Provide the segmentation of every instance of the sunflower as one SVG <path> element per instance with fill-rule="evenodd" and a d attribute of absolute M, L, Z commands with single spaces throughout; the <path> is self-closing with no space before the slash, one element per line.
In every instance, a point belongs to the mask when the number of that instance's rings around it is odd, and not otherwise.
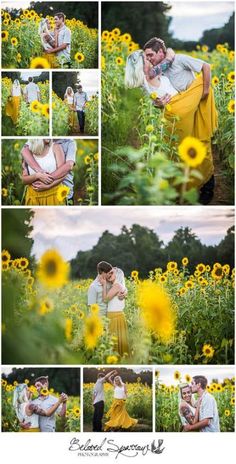
<path fill-rule="evenodd" d="M 200 274 L 205 272 L 206 268 L 204 264 L 200 263 L 201 264 L 198 264 L 196 268 L 197 270 L 197 272 L 198 270 Z"/>
<path fill-rule="evenodd" d="M 193 280 L 187 280 L 189 281 L 185 282 L 185 287 L 189 289 L 195 288 L 194 287 L 195 284 L 191 281 Z"/>
<path fill-rule="evenodd" d="M 91 160 L 90 156 L 87 155 L 84 159 L 84 163 L 87 165 L 89 165 L 91 161 Z"/>
<path fill-rule="evenodd" d="M 114 355 L 109 355 L 108 357 L 107 355 L 106 362 L 108 364 L 117 364 L 118 360 L 118 357 Z"/>
<path fill-rule="evenodd" d="M 154 130 L 154 126 L 150 124 L 146 126 L 146 132 L 149 133 L 153 132 Z"/>
<path fill-rule="evenodd" d="M 174 379 L 176 380 L 180 380 L 181 376 L 181 373 L 179 371 L 175 371 L 174 374 Z"/>
<path fill-rule="evenodd" d="M 212 276 L 214 280 L 219 280 L 223 278 L 224 272 L 222 267 L 221 266 L 219 267 L 214 267 L 211 273 L 211 277 Z"/>
<path fill-rule="evenodd" d="M 54 304 L 52 300 L 48 298 L 42 300 L 40 306 L 39 311 L 38 311 L 40 315 L 44 315 L 53 311 L 54 307 Z"/>
<path fill-rule="evenodd" d="M 51 67 L 50 64 L 46 58 L 40 57 L 36 57 L 38 58 L 34 58 L 31 60 L 30 67 L 32 69 L 49 69 Z"/>
<path fill-rule="evenodd" d="M 116 28 L 113 29 L 111 33 L 112 33 L 113 36 L 118 37 L 121 33 L 120 29 L 116 27 Z"/>
<path fill-rule="evenodd" d="M 85 323 L 84 332 L 84 336 L 85 344 L 88 349 L 94 349 L 96 346 L 99 338 L 102 336 L 103 332 L 103 325 L 101 319 L 95 314 L 92 315 L 86 318 Z"/>
<path fill-rule="evenodd" d="M 228 417 L 232 414 L 231 413 L 229 409 L 226 409 L 224 412 L 225 416 Z"/>
<path fill-rule="evenodd" d="M 78 406 L 74 406 L 72 410 L 72 413 L 75 415 L 73 416 L 80 417 L 80 408 Z"/>
<path fill-rule="evenodd" d="M 9 34 L 8 31 L 4 30 L 1 32 L 2 41 L 4 42 L 8 41 Z"/>
<path fill-rule="evenodd" d="M 196 167 L 202 163 L 206 156 L 207 152 L 206 146 L 198 139 L 197 138 L 188 136 L 181 143 L 178 148 L 180 158 L 190 167 L 196 168 L 194 167 Z"/>
<path fill-rule="evenodd" d="M 235 100 L 230 100 L 227 106 L 227 108 L 229 112 L 230 113 L 234 113 L 235 111 Z"/>
<path fill-rule="evenodd" d="M 19 259 L 19 267 L 23 270 L 27 268 L 29 264 L 29 262 L 27 258 L 22 257 L 20 258 Z"/>
<path fill-rule="evenodd" d="M 83 319 L 84 317 L 84 312 L 80 310 L 79 310 L 77 314 L 78 319 Z"/>
<path fill-rule="evenodd" d="M 83 62 L 85 59 L 85 57 L 83 53 L 82 52 L 78 52 L 74 55 L 74 59 L 79 63 Z"/>
<path fill-rule="evenodd" d="M 19 53 L 17 53 L 16 59 L 19 64 L 21 61 L 22 55 Z"/>
<path fill-rule="evenodd" d="M 17 46 L 18 42 L 18 39 L 16 37 L 12 37 L 11 39 L 11 43 L 13 46 Z"/>
<path fill-rule="evenodd" d="M 140 273 L 136 270 L 134 270 L 131 272 L 131 276 L 133 279 L 137 279 L 139 274 Z"/>
<path fill-rule="evenodd" d="M 47 118 L 49 118 L 50 114 L 50 111 L 49 104 L 43 104 L 41 107 L 41 114 Z"/>
<path fill-rule="evenodd" d="M 182 260 L 182 264 L 183 266 L 187 266 L 189 262 L 188 258 L 186 257 L 185 256 Z"/>
<path fill-rule="evenodd" d="M 207 344 L 205 344 L 202 349 L 202 351 L 203 355 L 207 358 L 212 358 L 214 355 L 215 350 L 214 349 L 211 345 Z"/>
<path fill-rule="evenodd" d="M 40 391 L 40 395 L 44 396 L 48 396 L 49 394 L 49 390 L 46 388 L 42 388 Z"/>
<path fill-rule="evenodd" d="M 70 342 L 71 342 L 72 338 L 72 330 L 73 326 L 72 323 L 72 319 L 68 318 L 67 318 L 65 322 L 65 336 L 67 341 Z"/>
<path fill-rule="evenodd" d="M 30 105 L 30 110 L 34 113 L 39 113 L 41 111 L 42 105 L 38 100 L 35 100 L 31 102 Z"/>
<path fill-rule="evenodd" d="M 91 313 L 96 314 L 99 312 L 99 305 L 97 304 L 92 304 L 91 303 L 90 308 Z"/>
<path fill-rule="evenodd" d="M 215 75 L 212 79 L 212 81 L 211 81 L 213 86 L 215 86 L 219 84 L 219 78 L 216 76 Z"/>
<path fill-rule="evenodd" d="M 98 161 L 99 157 L 99 153 L 95 153 L 94 156 L 94 160 L 97 161 Z"/>
<path fill-rule="evenodd" d="M 8 194 L 8 190 L 6 188 L 2 188 L 2 195 L 4 198 L 7 197 Z"/>
<path fill-rule="evenodd" d="M 122 40 L 123 41 L 126 43 L 129 43 L 132 39 L 130 34 L 129 33 L 125 33 L 124 35 L 123 33 Z"/>
<path fill-rule="evenodd" d="M 3 250 L 2 253 L 2 263 L 8 263 L 10 261 L 11 257 L 10 253 L 6 250 Z"/>
<path fill-rule="evenodd" d="M 55 249 L 51 249 L 46 251 L 41 258 L 38 265 L 37 274 L 39 279 L 46 287 L 53 288 L 57 288 L 61 287 L 68 282 L 69 272 L 69 265 L 62 258 L 59 253 Z"/>
<path fill-rule="evenodd" d="M 189 382 L 187 383 L 191 382 L 192 379 L 190 375 L 188 374 L 186 374 L 185 377 L 186 382 Z"/>
<path fill-rule="evenodd" d="M 209 47 L 207 45 L 203 45 L 202 48 L 202 50 L 205 54 L 209 49 Z"/>
<path fill-rule="evenodd" d="M 231 405 L 235 405 L 235 397 L 232 397 L 230 403 Z"/>
<path fill-rule="evenodd" d="M 175 328 L 175 312 L 170 299 L 168 295 L 161 286 L 149 280 L 147 280 L 142 282 L 138 288 L 137 295 L 138 304 L 141 309 L 143 319 L 148 329 L 158 338 L 164 343 L 168 343 L 172 338 Z"/>
<path fill-rule="evenodd" d="M 62 185 L 58 187 L 57 192 L 57 198 L 60 203 L 64 203 L 70 191 L 70 189 L 69 187 L 65 185 Z"/>
<path fill-rule="evenodd" d="M 161 277 L 160 275 L 159 282 L 162 283 L 166 283 L 167 281 L 167 280 L 166 276 L 162 275 Z"/>
<path fill-rule="evenodd" d="M 124 61 L 122 57 L 117 57 L 116 60 L 116 64 L 120 65 L 120 66 L 124 64 Z"/>
<path fill-rule="evenodd" d="M 106 30 L 102 32 L 102 41 L 107 41 L 109 37 L 109 31 Z"/>
<path fill-rule="evenodd" d="M 230 83 L 234 83 L 235 81 L 235 73 L 236 72 L 232 71 L 228 73 L 227 78 Z"/>
<path fill-rule="evenodd" d="M 176 269 L 177 269 L 177 263 L 173 261 L 169 261 L 171 262 L 168 262 L 167 266 L 167 270 L 172 272 L 173 271 Z"/>

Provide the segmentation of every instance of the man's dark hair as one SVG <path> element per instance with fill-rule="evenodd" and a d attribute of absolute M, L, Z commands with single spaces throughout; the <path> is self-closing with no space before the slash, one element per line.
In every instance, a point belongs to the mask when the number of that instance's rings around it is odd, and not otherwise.
<path fill-rule="evenodd" d="M 80 84 L 78 84 L 76 85 L 77 89 L 82 89 L 82 85 Z"/>
<path fill-rule="evenodd" d="M 30 82 L 34 81 L 33 80 L 33 77 L 29 77 L 28 80 Z"/>
<path fill-rule="evenodd" d="M 193 379 L 194 380 L 196 384 L 200 384 L 202 389 L 204 389 L 205 391 L 208 382 L 206 377 L 199 375 L 198 376 L 194 376 Z"/>
<path fill-rule="evenodd" d="M 152 38 L 144 44 L 143 50 L 150 48 L 157 53 L 161 48 L 165 54 L 166 52 L 166 47 L 165 43 L 162 39 L 156 37 Z"/>
<path fill-rule="evenodd" d="M 34 383 L 39 382 L 43 384 L 47 383 L 48 381 L 48 376 L 42 376 L 40 377 L 36 379 L 35 379 Z"/>
<path fill-rule="evenodd" d="M 54 18 L 57 17 L 60 19 L 63 19 L 63 22 L 65 22 L 65 14 L 61 12 L 54 14 Z"/>
<path fill-rule="evenodd" d="M 97 379 L 102 378 L 106 377 L 105 376 L 105 374 L 103 373 L 98 373 L 97 378 Z"/>
<path fill-rule="evenodd" d="M 97 270 L 98 274 L 100 274 L 104 272 L 107 273 L 111 271 L 112 270 L 112 266 L 111 264 L 104 261 L 100 261 L 102 262 L 99 262 L 97 266 Z"/>

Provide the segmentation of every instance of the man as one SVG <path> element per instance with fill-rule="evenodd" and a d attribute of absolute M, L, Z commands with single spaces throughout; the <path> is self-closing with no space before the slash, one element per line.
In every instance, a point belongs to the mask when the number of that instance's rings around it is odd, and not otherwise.
<path fill-rule="evenodd" d="M 148 77 L 153 78 L 157 75 L 162 73 L 167 76 L 174 87 L 178 92 L 182 92 L 188 89 L 195 79 L 195 72 L 198 73 L 202 72 L 203 80 L 203 90 L 201 98 L 201 101 L 206 100 L 210 92 L 211 74 L 210 65 L 202 60 L 198 59 L 182 54 L 177 54 L 168 60 L 166 54 L 167 50 L 164 41 L 158 38 L 154 37 L 147 42 L 143 47 L 146 57 L 153 66 Z M 207 204 L 212 200 L 214 193 L 214 175 L 212 175 L 208 181 L 204 184 L 200 190 L 199 202 L 203 204 Z M 155 101 L 155 106 L 162 107 L 169 103 L 171 96 L 167 94 L 164 97 L 160 98 Z M 195 134 L 187 134 L 191 136 Z"/>
<path fill-rule="evenodd" d="M 40 101 L 40 90 L 38 85 L 33 82 L 33 78 L 31 77 L 28 78 L 28 83 L 25 88 L 25 98 L 27 103 L 30 103 L 34 101 Z"/>
<path fill-rule="evenodd" d="M 103 287 L 99 280 L 99 275 L 101 275 L 105 278 L 108 279 L 111 272 L 115 272 L 118 281 L 125 287 L 125 283 L 124 274 L 122 270 L 118 268 L 113 268 L 111 264 L 104 261 L 98 262 L 97 269 L 98 275 L 94 281 L 93 281 L 88 290 L 88 305 L 98 304 L 101 316 L 106 316 L 107 312 L 107 304 L 103 300 Z M 121 300 L 125 298 L 127 294 L 127 289 L 125 288 L 124 292 L 119 292 L 118 296 Z M 111 285 L 108 281 L 108 286 Z"/>
<path fill-rule="evenodd" d="M 80 133 L 84 133 L 85 119 L 85 109 L 88 98 L 87 93 L 83 91 L 82 85 L 77 85 L 77 90 L 74 94 L 74 104 L 77 114 L 79 124 L 80 132 Z"/>
<path fill-rule="evenodd" d="M 40 407 L 41 409 L 46 410 L 56 403 L 57 403 L 58 399 L 54 396 L 49 394 L 48 390 L 49 386 L 48 377 L 43 375 L 35 380 L 35 386 L 39 395 L 36 399 L 32 401 L 32 404 Z M 66 413 L 66 403 L 68 399 L 67 395 L 64 393 L 61 394 L 62 400 L 62 404 L 58 408 L 55 413 L 50 416 L 39 416 L 39 426 L 41 432 L 55 432 L 56 426 L 56 413 L 61 417 L 65 417 Z"/>
<path fill-rule="evenodd" d="M 190 431 L 211 432 L 220 432 L 219 418 L 217 404 L 215 398 L 211 394 L 206 391 L 207 381 L 206 377 L 200 375 L 194 376 L 191 383 L 192 389 L 192 393 L 197 393 L 198 397 L 201 401 L 199 412 L 199 421 L 192 425 L 188 424 L 184 425 L 184 431 L 188 432 Z"/>
<path fill-rule="evenodd" d="M 67 65 L 69 68 L 71 61 L 70 57 L 71 47 L 71 32 L 69 28 L 65 24 L 65 14 L 61 12 L 54 15 L 55 28 L 54 35 L 57 45 L 55 48 L 50 48 L 44 51 L 45 53 L 49 54 L 54 53 L 59 60 L 62 65 L 65 66 Z M 49 39 L 46 35 L 46 40 Z"/>
<path fill-rule="evenodd" d="M 105 398 L 104 393 L 104 384 L 111 375 L 115 375 L 118 371 L 114 370 L 109 372 L 109 373 L 105 375 L 104 373 L 99 373 L 97 377 L 97 381 L 94 387 L 93 392 L 93 404 L 94 408 L 93 421 L 93 431 L 96 432 L 102 432 L 102 420 L 104 412 L 104 402 Z"/>
<path fill-rule="evenodd" d="M 49 187 L 54 187 L 62 182 L 62 183 L 70 188 L 70 190 L 67 198 L 68 204 L 73 205 L 74 186 L 72 170 L 75 164 L 76 158 L 76 142 L 72 139 L 56 139 L 55 142 L 60 145 L 64 153 L 65 157 L 65 163 L 57 169 L 52 173 L 50 173 L 52 180 Z M 30 151 L 27 142 L 24 146 L 21 153 L 24 161 L 27 164 L 36 172 L 42 172 L 42 170 Z M 35 190 L 40 191 L 47 189 L 47 187 L 42 181 L 38 181 L 32 184 L 32 185 Z"/>

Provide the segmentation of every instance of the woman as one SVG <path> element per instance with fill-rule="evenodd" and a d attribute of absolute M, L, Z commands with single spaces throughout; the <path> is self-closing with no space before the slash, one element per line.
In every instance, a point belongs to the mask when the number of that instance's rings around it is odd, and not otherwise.
<path fill-rule="evenodd" d="M 65 103 L 68 105 L 70 111 L 69 116 L 69 124 L 73 130 L 75 123 L 75 112 L 74 97 L 74 93 L 72 87 L 68 86 L 65 93 L 64 98 Z"/>
<path fill-rule="evenodd" d="M 28 145 L 29 149 L 32 153 L 34 159 L 36 160 L 42 171 L 35 171 L 29 164 L 23 163 L 22 181 L 27 187 L 25 202 L 26 205 L 38 205 L 42 206 L 49 205 L 57 205 L 61 204 L 58 198 L 58 190 L 61 185 L 51 186 L 54 181 L 53 177 L 49 175 L 65 163 L 65 159 L 64 152 L 59 144 L 53 143 L 50 140 L 34 139 L 29 141 Z M 38 181 L 44 182 L 45 186 L 42 191 L 35 190 L 32 185 Z"/>
<path fill-rule="evenodd" d="M 20 110 L 21 97 L 23 94 L 20 83 L 18 79 L 15 79 L 12 85 L 11 90 L 11 95 L 7 102 L 6 107 L 6 115 L 10 117 L 11 117 L 12 120 L 14 125 L 18 124 L 17 123 L 18 118 Z"/>
<path fill-rule="evenodd" d="M 115 271 L 113 268 L 109 273 L 108 281 L 112 284 L 111 288 L 108 291 L 107 284 L 107 280 L 101 276 L 99 276 L 99 280 L 103 287 L 103 301 L 107 303 L 107 316 L 110 321 L 109 328 L 110 334 L 117 337 L 117 342 L 116 349 L 121 356 L 129 354 L 128 336 L 127 325 L 124 313 L 125 303 L 124 299 L 120 300 L 118 297 L 119 293 L 125 290 L 124 286 L 117 280 Z"/>
<path fill-rule="evenodd" d="M 46 410 L 42 409 L 30 402 L 32 395 L 27 385 L 28 384 L 19 384 L 14 391 L 13 402 L 13 406 L 15 410 L 16 414 L 21 426 L 20 432 L 40 432 L 39 423 L 39 416 L 51 416 L 58 408 L 62 402 L 61 396 L 58 401 L 51 407 Z M 25 428 L 22 426 L 28 424 L 30 428 Z"/>
<path fill-rule="evenodd" d="M 120 376 L 115 376 L 113 381 L 111 375 L 107 380 L 114 386 L 114 398 L 111 406 L 109 410 L 106 415 L 110 419 L 105 424 L 104 430 L 106 431 L 109 429 L 128 429 L 136 425 L 138 421 L 137 419 L 134 419 L 129 416 L 125 406 L 125 402 L 127 398 L 127 389 Z"/>
<path fill-rule="evenodd" d="M 44 52 L 46 50 L 52 50 L 52 49 L 57 47 L 58 45 L 58 35 L 56 30 L 52 31 L 50 25 L 50 21 L 46 18 L 45 18 L 40 21 L 38 30 L 43 48 Z M 50 54 L 44 53 L 46 54 L 42 54 L 43 58 L 46 58 L 52 68 L 54 68 L 58 67 L 57 61 L 55 55 L 52 53 L 48 53 Z"/>
<path fill-rule="evenodd" d="M 197 138 L 203 142 L 207 149 L 207 154 L 202 163 L 198 166 L 198 170 L 201 174 L 201 178 L 194 178 L 191 182 L 191 187 L 194 186 L 200 188 L 212 177 L 214 170 L 211 146 L 211 139 L 217 127 L 217 115 L 214 100 L 214 95 L 211 88 L 207 99 L 201 101 L 203 90 L 203 80 L 202 76 L 197 77 L 193 82 L 188 89 L 183 92 L 179 93 L 175 90 L 167 77 L 162 75 L 150 80 L 149 75 L 150 64 L 148 63 L 142 50 L 138 50 L 128 56 L 126 66 L 125 83 L 128 88 L 138 87 L 142 87 L 150 94 L 156 92 L 159 99 L 167 93 L 172 96 L 170 103 L 165 109 L 165 118 L 171 122 L 170 132 L 174 126 L 178 139 L 178 145 L 186 136 L 191 136 Z"/>
<path fill-rule="evenodd" d="M 179 387 L 179 414 L 182 425 L 183 426 L 188 424 L 192 425 L 199 421 L 199 411 L 201 403 L 201 399 L 196 403 L 195 404 L 192 395 L 191 387 L 189 384 L 185 383 L 186 384 L 180 384 Z"/>

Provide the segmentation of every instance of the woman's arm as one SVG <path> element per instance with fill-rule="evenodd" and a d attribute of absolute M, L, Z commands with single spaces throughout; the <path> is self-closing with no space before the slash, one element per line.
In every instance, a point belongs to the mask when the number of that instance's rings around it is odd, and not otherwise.
<path fill-rule="evenodd" d="M 114 382 L 112 378 L 112 376 L 111 376 L 107 378 L 107 380 L 110 384 L 111 382 L 111 385 L 115 386 Z"/>
<path fill-rule="evenodd" d="M 53 150 L 56 161 L 57 169 L 65 163 L 65 156 L 62 148 L 61 145 L 55 143 L 53 146 Z"/>
<path fill-rule="evenodd" d="M 106 280 L 103 284 L 102 282 L 103 288 L 103 300 L 104 302 L 108 302 L 109 301 L 121 291 L 122 287 L 119 283 L 114 284 L 110 290 L 108 292 L 107 289 L 107 284 Z"/>
<path fill-rule="evenodd" d="M 125 398 L 127 398 L 127 389 L 126 384 L 124 384 L 124 388 Z"/>
<path fill-rule="evenodd" d="M 180 406 L 180 412 L 181 414 L 185 419 L 188 423 L 188 424 L 192 425 L 194 422 L 194 416 L 188 404 L 184 401 L 183 401 Z"/>
<path fill-rule="evenodd" d="M 50 188 L 53 180 L 50 176 L 49 174 L 42 172 L 37 172 L 35 173 L 30 175 L 25 165 L 23 165 L 22 174 L 21 178 L 24 185 L 30 185 L 39 180 L 43 182 L 45 185 L 46 186 L 48 185 L 47 189 L 48 188 Z"/>

